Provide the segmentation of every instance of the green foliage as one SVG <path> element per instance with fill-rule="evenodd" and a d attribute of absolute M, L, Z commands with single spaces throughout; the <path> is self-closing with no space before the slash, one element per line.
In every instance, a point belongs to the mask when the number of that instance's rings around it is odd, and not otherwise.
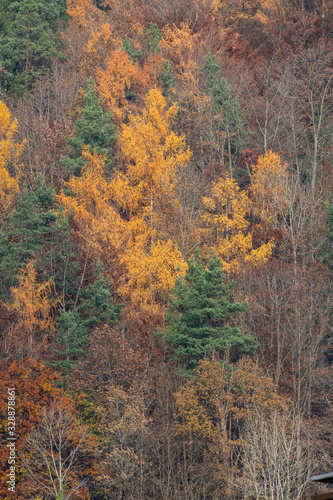
<path fill-rule="evenodd" d="M 162 67 L 162 72 L 160 78 L 160 84 L 162 88 L 164 97 L 168 96 L 170 88 L 174 86 L 175 80 L 171 66 L 171 62 L 167 60 L 163 60 Z"/>
<path fill-rule="evenodd" d="M 52 364 L 54 367 L 59 368 L 65 373 L 71 369 L 73 364 L 75 365 L 79 358 L 86 354 L 89 344 L 89 337 L 91 332 L 94 327 L 100 324 L 105 324 L 112 325 L 118 320 L 121 306 L 114 306 L 110 292 L 103 274 L 103 267 L 97 262 L 96 276 L 90 285 L 83 291 L 78 304 L 68 310 L 63 309 L 56 321 L 58 326 L 57 330 L 56 339 L 59 349 L 56 350 L 60 360 Z"/>
<path fill-rule="evenodd" d="M 73 294 L 78 282 L 78 275 L 76 259 L 69 223 L 67 219 L 63 214 L 61 209 L 54 207 L 54 192 L 52 188 L 46 185 L 39 179 L 33 191 L 25 189 L 19 194 L 16 208 L 6 218 L 0 232 L 0 297 L 6 299 L 10 296 L 10 287 L 16 286 L 18 269 L 25 267 L 26 263 L 33 258 L 37 259 L 38 274 L 42 276 L 44 280 L 52 277 L 55 293 L 62 297 L 62 302 Z"/>
<path fill-rule="evenodd" d="M 215 60 L 215 56 L 207 55 L 204 70 L 206 81 L 206 90 L 207 94 L 211 94 L 213 98 L 215 120 L 214 127 L 217 136 L 222 134 L 226 136 L 230 145 L 233 150 L 239 149 L 243 145 L 242 142 L 245 136 L 244 123 L 244 118 L 241 112 L 238 100 L 231 98 L 229 84 L 225 79 L 220 77 L 220 69 Z"/>
<path fill-rule="evenodd" d="M 83 323 L 84 326 L 90 329 L 101 323 L 111 325 L 115 323 L 118 320 L 121 306 L 114 306 L 112 299 L 111 294 L 103 274 L 103 268 L 101 264 L 97 262 L 96 276 L 94 280 L 83 293 L 81 300 L 79 309 L 84 318 Z"/>
<path fill-rule="evenodd" d="M 59 56 L 62 44 L 61 37 L 58 31 L 59 19 L 64 19 L 66 11 L 66 5 L 64 0 L 0 0 L 0 59 L 2 70 L 0 77 L 1 86 L 7 90 L 9 94 L 22 95 L 26 90 L 30 90 L 34 82 L 47 71 L 55 57 Z"/>
<path fill-rule="evenodd" d="M 122 41 L 122 46 L 123 50 L 127 53 L 134 63 L 141 58 L 142 54 L 142 52 L 140 49 L 136 50 L 133 41 L 125 35 L 124 39 Z"/>
<path fill-rule="evenodd" d="M 149 54 L 160 53 L 161 51 L 159 44 L 162 38 L 162 32 L 155 23 L 150 22 L 148 29 L 144 27 L 142 31 L 141 40 L 142 49 L 145 54 Z"/>
<path fill-rule="evenodd" d="M 101 104 L 101 99 L 98 99 L 95 89 L 94 79 L 90 78 L 87 82 L 86 90 L 84 98 L 84 106 L 82 109 L 82 116 L 76 123 L 73 137 L 67 140 L 70 147 L 70 155 L 65 157 L 60 158 L 61 163 L 67 166 L 70 173 L 74 175 L 79 176 L 86 161 L 82 157 L 82 145 L 88 146 L 91 153 L 93 154 L 95 149 L 98 154 L 106 156 L 107 161 L 104 168 L 109 168 L 112 164 L 112 154 L 111 149 L 117 135 L 114 125 L 110 123 L 111 117 L 111 112 L 104 113 Z"/>
<path fill-rule="evenodd" d="M 245 311 L 244 303 L 233 302 L 234 290 L 234 283 L 224 284 L 224 277 L 222 273 L 222 266 L 220 262 L 215 256 L 210 259 L 206 267 L 198 255 L 189 260 L 187 274 L 183 277 L 178 279 L 169 299 L 169 306 L 166 320 L 167 322 L 166 340 L 174 349 L 174 357 L 186 365 L 187 370 L 194 368 L 199 360 L 217 353 L 228 351 L 234 347 L 245 353 L 253 352 L 255 348 L 255 341 L 251 336 L 242 334 L 239 328 L 232 324 L 232 318 L 235 314 Z"/>

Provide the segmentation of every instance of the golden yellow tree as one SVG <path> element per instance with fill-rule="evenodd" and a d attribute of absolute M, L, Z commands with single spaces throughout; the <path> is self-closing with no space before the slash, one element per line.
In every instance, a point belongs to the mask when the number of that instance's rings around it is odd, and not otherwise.
<path fill-rule="evenodd" d="M 19 166 L 18 161 L 24 147 L 25 141 L 21 143 L 16 142 L 15 139 L 18 129 L 18 121 L 12 119 L 11 114 L 7 106 L 0 99 L 0 211 L 5 212 L 9 207 L 15 195 L 19 192 L 19 188 L 17 180 L 11 176 L 6 168 L 8 164 L 19 175 Z"/>
<path fill-rule="evenodd" d="M 262 245 L 257 249 L 253 249 L 252 236 L 248 229 L 250 225 L 246 217 L 251 210 L 251 202 L 246 192 L 241 190 L 236 182 L 228 176 L 213 185 L 211 193 L 211 197 L 203 197 L 203 203 L 205 209 L 202 216 L 205 226 L 203 230 L 204 237 L 209 243 L 205 244 L 206 248 L 212 249 L 221 260 L 223 264 L 223 269 L 227 272 L 236 272 L 240 270 L 242 264 L 249 262 L 254 265 L 266 262 L 271 255 L 273 244 L 273 240 L 267 243 Z"/>
<path fill-rule="evenodd" d="M 137 304 L 147 304 L 166 299 L 168 293 L 179 273 L 184 271 L 186 264 L 182 263 L 179 252 L 171 242 L 152 242 L 152 231 L 140 217 L 134 216 L 128 221 L 123 219 L 112 204 L 112 197 L 114 193 L 114 184 L 110 184 L 105 178 L 103 169 L 104 163 L 104 158 L 96 153 L 92 155 L 86 147 L 82 152 L 86 162 L 80 178 L 73 176 L 65 186 L 70 190 L 71 196 L 62 191 L 58 198 L 59 202 L 68 212 L 72 214 L 77 233 L 82 241 L 87 260 L 90 255 L 101 261 L 112 283 L 117 282 L 117 287 L 124 300 L 130 300 Z"/>
<path fill-rule="evenodd" d="M 118 212 L 111 204 L 111 192 L 109 184 L 105 178 L 103 169 L 105 162 L 105 158 L 97 153 L 91 154 L 88 147 L 83 147 L 83 155 L 85 162 L 81 177 L 72 176 L 66 184 L 66 188 L 72 193 L 69 195 L 62 191 L 58 198 L 60 204 L 65 208 L 67 212 L 72 214 L 77 233 L 82 240 L 87 259 L 90 254 L 102 261 L 106 270 L 111 278 L 116 279 L 120 253 L 124 250 L 129 233 L 126 222 L 122 220 Z"/>
<path fill-rule="evenodd" d="M 52 279 L 39 283 L 35 267 L 35 261 L 31 260 L 27 265 L 25 269 L 21 269 L 18 276 L 18 285 L 11 288 L 12 296 L 12 302 L 5 305 L 9 311 L 13 311 L 17 317 L 17 325 L 14 326 L 14 330 L 18 330 L 20 334 L 27 334 L 29 342 L 27 348 L 31 355 L 32 350 L 34 347 L 34 336 L 37 334 L 44 334 L 43 339 L 37 338 L 37 344 L 43 343 L 46 338 L 47 330 L 54 330 L 53 319 L 53 309 L 57 304 L 58 301 L 51 298 L 52 292 Z"/>
<path fill-rule="evenodd" d="M 145 107 L 141 115 L 130 115 L 129 124 L 124 126 L 120 138 L 120 142 L 125 161 L 125 172 L 117 174 L 110 185 L 115 203 L 130 216 L 129 225 L 132 237 L 122 259 L 127 270 L 126 279 L 123 289 L 125 295 L 130 294 L 136 301 L 147 303 L 165 299 L 177 276 L 185 271 L 186 267 L 175 244 L 164 236 L 163 227 L 168 224 L 170 217 L 177 217 L 177 209 L 179 214 L 180 202 L 177 195 L 177 185 L 179 173 L 190 159 L 191 152 L 186 148 L 184 136 L 177 135 L 171 128 L 177 112 L 176 104 L 168 108 L 165 99 L 160 91 L 156 89 L 149 91 L 145 99 Z"/>
<path fill-rule="evenodd" d="M 256 164 L 252 166 L 253 172 L 251 179 L 252 183 L 249 191 L 254 199 L 253 208 L 254 213 L 259 216 L 261 220 L 267 222 L 274 227 L 277 227 L 279 218 L 285 215 L 290 205 L 290 200 L 291 192 L 288 181 L 287 163 L 282 163 L 279 155 L 269 150 L 265 155 L 260 156 Z"/>
<path fill-rule="evenodd" d="M 185 148 L 185 136 L 180 136 L 171 129 L 178 110 L 176 103 L 167 109 L 167 103 L 160 90 L 154 89 L 149 91 L 145 99 L 145 106 L 142 115 L 130 115 L 129 124 L 124 126 L 120 138 L 121 147 L 126 163 L 126 174 L 115 180 L 115 197 L 120 206 L 131 213 L 141 215 L 146 220 L 152 222 L 162 204 L 164 205 L 174 199 L 174 188 L 177 178 L 177 173 L 189 160 L 191 156 L 190 150 Z"/>
<path fill-rule="evenodd" d="M 103 98 L 108 107 L 112 113 L 115 120 L 119 122 L 123 119 L 129 106 L 129 102 L 126 98 L 126 93 L 130 88 L 134 81 L 138 70 L 136 65 L 134 65 L 127 53 L 119 47 L 119 48 L 111 51 L 108 55 L 103 66 L 97 69 L 96 74 L 96 81 L 99 93 Z"/>

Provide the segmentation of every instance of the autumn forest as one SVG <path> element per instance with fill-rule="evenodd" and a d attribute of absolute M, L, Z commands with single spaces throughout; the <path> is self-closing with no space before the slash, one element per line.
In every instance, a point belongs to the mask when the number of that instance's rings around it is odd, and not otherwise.
<path fill-rule="evenodd" d="M 333 468 L 333 344 L 331 311 L 333 302 L 333 0 L 0 0 L 0 497 L 5 500 L 309 500 L 316 489 L 309 478 Z M 7 444 L 15 422 L 15 446 Z"/>

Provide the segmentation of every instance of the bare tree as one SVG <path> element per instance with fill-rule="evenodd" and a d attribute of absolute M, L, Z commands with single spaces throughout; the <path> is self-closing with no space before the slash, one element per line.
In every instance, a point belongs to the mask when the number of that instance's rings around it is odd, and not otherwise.
<path fill-rule="evenodd" d="M 292 410 L 288 409 L 282 412 L 273 411 L 268 414 L 257 410 L 254 418 L 247 421 L 242 435 L 243 449 L 243 474 L 240 488 L 245 498 L 275 500 L 284 500 L 292 498 L 298 500 L 303 497 L 313 466 L 307 452 L 307 443 L 306 438 L 299 444 L 299 437 L 302 421 L 298 416 L 294 415 Z"/>
<path fill-rule="evenodd" d="M 43 493 L 44 497 L 60 500 L 68 500 L 72 498 L 78 498 L 83 499 L 87 497 L 87 475 L 84 470 L 88 466 L 92 446 L 88 433 L 87 427 L 79 423 L 72 409 L 65 406 L 63 401 L 44 410 L 40 424 L 30 435 L 26 443 L 23 455 L 23 461 L 26 474 L 28 478 L 26 483 L 29 491 Z"/>

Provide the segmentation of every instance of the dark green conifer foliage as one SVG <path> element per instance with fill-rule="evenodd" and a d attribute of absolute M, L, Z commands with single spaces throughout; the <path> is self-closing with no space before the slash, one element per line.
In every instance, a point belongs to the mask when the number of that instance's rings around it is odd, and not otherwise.
<path fill-rule="evenodd" d="M 149 27 L 147 28 L 143 28 L 142 32 L 141 41 L 142 47 L 144 52 L 151 53 L 160 53 L 161 51 L 159 44 L 162 38 L 162 31 L 158 28 L 157 24 L 150 22 Z"/>
<path fill-rule="evenodd" d="M 0 296 L 3 300 L 9 297 L 11 287 L 16 285 L 18 269 L 23 268 L 30 259 L 37 259 L 37 272 L 44 280 L 52 277 L 56 294 L 60 296 L 65 300 L 72 295 L 77 287 L 78 279 L 77 265 L 75 261 L 76 256 L 74 251 L 72 237 L 68 221 L 63 215 L 61 209 L 55 210 L 53 201 L 54 195 L 53 189 L 45 184 L 39 179 L 33 191 L 26 189 L 19 194 L 17 208 L 8 215 L 0 231 Z"/>
<path fill-rule="evenodd" d="M 66 17 L 66 5 L 64 0 L 0 0 L 0 59 L 2 70 L 0 76 L 1 86 L 7 90 L 9 94 L 21 95 L 32 88 L 33 83 L 49 69 L 55 57 L 59 56 L 62 45 L 62 39 L 58 30 L 59 20 Z"/>
<path fill-rule="evenodd" d="M 164 96 L 168 96 L 171 87 L 173 87 L 175 83 L 175 80 L 171 66 L 171 62 L 167 60 L 163 60 L 162 67 L 162 72 L 160 78 L 160 84 L 162 88 Z"/>
<path fill-rule="evenodd" d="M 134 63 L 141 58 L 142 55 L 142 51 L 140 49 L 136 49 L 133 40 L 129 38 L 128 38 L 126 34 L 124 38 L 122 41 L 122 46 L 123 50 L 127 53 Z"/>
<path fill-rule="evenodd" d="M 216 135 L 221 135 L 223 132 L 227 138 L 227 146 L 229 155 L 240 149 L 243 145 L 243 141 L 245 137 L 244 118 L 241 112 L 239 103 L 237 99 L 231 98 L 229 85 L 226 79 L 220 77 L 220 69 L 215 60 L 215 56 L 207 55 L 204 70 L 206 78 L 206 93 L 212 95 L 214 104 L 215 121 L 214 126 Z"/>
<path fill-rule="evenodd" d="M 94 281 L 83 291 L 78 304 L 68 311 L 64 310 L 62 311 L 56 321 L 58 325 L 56 339 L 60 348 L 56 350 L 59 360 L 52 364 L 66 373 L 77 363 L 78 359 L 86 354 L 88 347 L 90 334 L 94 327 L 100 324 L 105 324 L 112 325 L 118 320 L 120 312 L 121 306 L 115 306 L 112 300 L 111 294 L 103 274 L 103 269 L 101 264 L 97 263 L 96 274 Z"/>
<path fill-rule="evenodd" d="M 98 99 L 95 89 L 94 79 L 90 78 L 87 82 L 86 90 L 84 98 L 84 106 L 82 109 L 82 116 L 77 120 L 72 138 L 68 139 L 68 143 L 70 147 L 70 152 L 69 156 L 59 158 L 61 163 L 65 165 L 70 173 L 74 175 L 79 176 L 86 161 L 82 157 L 82 146 L 84 145 L 89 147 L 91 153 L 93 154 L 95 149 L 98 154 L 105 155 L 107 160 L 105 167 L 106 169 L 112 166 L 112 147 L 117 136 L 114 125 L 110 123 L 111 117 L 111 113 L 103 111 L 101 104 L 101 99 Z"/>
<path fill-rule="evenodd" d="M 169 300 L 169 307 L 166 319 L 167 323 L 166 340 L 174 349 L 173 356 L 189 369 L 193 369 L 199 360 L 205 357 L 209 357 L 216 353 L 225 352 L 237 347 L 240 352 L 249 353 L 254 351 L 256 343 L 250 335 L 243 335 L 240 329 L 232 324 L 232 317 L 246 309 L 244 303 L 233 302 L 234 290 L 234 283 L 224 284 L 224 278 L 220 261 L 215 257 L 211 258 L 206 266 L 197 254 L 188 261 L 189 268 L 185 276 L 177 280 Z"/>

